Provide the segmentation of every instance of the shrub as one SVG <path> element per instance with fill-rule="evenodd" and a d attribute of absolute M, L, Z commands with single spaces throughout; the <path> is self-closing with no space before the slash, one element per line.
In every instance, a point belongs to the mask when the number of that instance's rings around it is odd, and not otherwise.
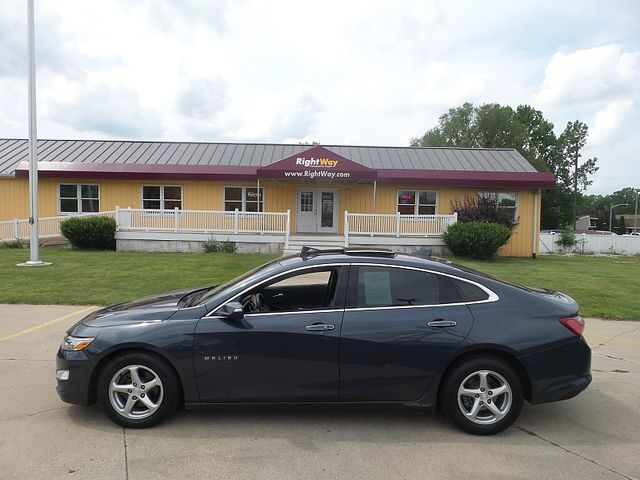
<path fill-rule="evenodd" d="M 626 234 L 626 224 L 625 219 L 623 215 L 621 215 L 618 219 L 617 232 L 620 236 Z"/>
<path fill-rule="evenodd" d="M 23 246 L 21 242 L 17 239 L 13 240 L 1 242 L 0 243 L 0 248 L 16 249 L 20 249 L 24 247 Z"/>
<path fill-rule="evenodd" d="M 229 253 L 234 253 L 237 251 L 238 247 L 235 242 L 227 241 L 219 241 L 211 238 L 203 243 L 203 249 L 205 253 L 214 253 L 218 252 Z"/>
<path fill-rule="evenodd" d="M 511 210 L 500 206 L 495 198 L 484 196 L 474 197 L 466 196 L 463 201 L 456 197 L 451 203 L 452 210 L 458 213 L 458 222 L 472 222 L 477 221 L 495 223 L 500 224 L 512 229 L 518 224 L 518 219 L 514 219 L 513 215 Z"/>
<path fill-rule="evenodd" d="M 453 253 L 458 256 L 469 257 L 476 259 L 489 259 L 493 257 L 501 247 L 507 243 L 511 236 L 512 229 L 504 225 L 496 223 L 477 221 L 470 222 L 459 222 L 448 227 L 443 236 L 444 242 Z"/>
<path fill-rule="evenodd" d="M 564 225 L 558 234 L 557 239 L 555 242 L 558 245 L 564 248 L 576 247 L 577 242 L 575 234 L 571 225 Z"/>
<path fill-rule="evenodd" d="M 115 250 L 116 246 L 115 238 L 116 224 L 115 219 L 109 217 L 99 216 L 91 216 L 87 217 L 72 217 L 60 223 L 60 228 L 61 232 L 71 243 L 75 247 L 81 249 L 90 249 Z"/>

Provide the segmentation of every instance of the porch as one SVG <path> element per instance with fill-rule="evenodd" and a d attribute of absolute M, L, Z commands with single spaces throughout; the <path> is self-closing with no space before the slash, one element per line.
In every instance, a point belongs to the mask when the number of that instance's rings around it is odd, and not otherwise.
<path fill-rule="evenodd" d="M 211 240 L 235 242 L 240 252 L 281 253 L 296 253 L 304 245 L 320 247 L 355 246 L 374 246 L 395 248 L 401 250 L 412 251 L 425 246 L 438 249 L 444 246 L 442 235 L 447 226 L 457 222 L 457 214 L 447 215 L 418 215 L 376 214 L 344 212 L 342 235 L 337 233 L 295 233 L 291 231 L 291 211 L 281 212 L 264 212 L 172 210 L 117 209 L 116 213 L 118 250 L 187 251 L 201 250 L 202 241 Z"/>
<path fill-rule="evenodd" d="M 344 212 L 342 233 L 319 233 L 297 234 L 291 231 L 291 211 L 279 212 L 212 211 L 208 210 L 168 210 L 121 208 L 117 207 L 114 211 L 87 214 L 110 216 L 116 219 L 116 237 L 118 250 L 129 251 L 201 251 L 203 241 L 211 240 L 236 242 L 239 252 L 282 253 L 295 253 L 304 245 L 321 247 L 338 246 L 378 246 L 410 251 L 423 247 L 438 248 L 443 247 L 442 235 L 447 226 L 457 222 L 457 215 L 419 215 L 377 214 Z M 29 240 L 29 220 L 15 220 L 0 223 L 0 241 Z M 40 218 L 40 238 L 61 237 L 59 224 L 70 216 Z"/>

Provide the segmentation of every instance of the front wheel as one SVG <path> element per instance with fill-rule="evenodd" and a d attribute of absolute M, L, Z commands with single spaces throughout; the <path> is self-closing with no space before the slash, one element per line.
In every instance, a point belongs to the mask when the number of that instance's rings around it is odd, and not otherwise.
<path fill-rule="evenodd" d="M 442 399 L 442 407 L 447 416 L 461 429 L 469 433 L 479 435 L 488 435 L 497 433 L 509 427 L 516 419 L 521 411 L 523 400 L 522 385 L 517 373 L 505 362 L 499 359 L 491 357 L 473 357 L 454 367 L 445 381 Z"/>
<path fill-rule="evenodd" d="M 173 371 L 165 361 L 147 353 L 129 353 L 115 358 L 103 369 L 98 382 L 98 394 L 105 412 L 112 421 L 124 427 L 144 428 L 156 425 L 173 413 L 178 406 L 178 381 Z"/>

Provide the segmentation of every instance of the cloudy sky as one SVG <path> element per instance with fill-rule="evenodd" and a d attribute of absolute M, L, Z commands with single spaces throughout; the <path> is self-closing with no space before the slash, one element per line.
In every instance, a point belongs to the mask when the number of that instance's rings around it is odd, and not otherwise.
<path fill-rule="evenodd" d="M 637 0 L 581 1 L 432 1 L 420 0 L 356 1 L 94 0 L 36 0 L 39 138 L 92 138 L 282 142 L 316 141 L 326 144 L 408 145 L 409 140 L 434 126 L 441 113 L 466 101 L 477 103 L 530 104 L 542 111 L 560 133 L 568 121 L 580 119 L 591 127 L 585 157 L 598 156 L 600 169 L 589 193 L 607 193 L 626 186 L 640 186 L 640 4 Z M 26 1 L 0 0 L 0 138 L 27 136 L 26 41 Z"/>

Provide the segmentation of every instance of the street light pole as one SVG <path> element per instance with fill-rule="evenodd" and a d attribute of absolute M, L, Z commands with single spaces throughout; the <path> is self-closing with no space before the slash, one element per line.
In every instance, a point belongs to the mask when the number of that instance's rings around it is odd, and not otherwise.
<path fill-rule="evenodd" d="M 30 228 L 30 260 L 24 263 L 19 264 L 18 266 L 45 266 L 51 264 L 47 262 L 42 262 L 39 258 L 38 206 L 38 179 L 37 136 L 36 95 L 36 86 L 35 53 L 34 0 L 27 0 L 28 59 L 29 59 L 28 73 L 29 135 L 29 194 L 30 216 L 29 220 Z"/>
<path fill-rule="evenodd" d="M 629 206 L 629 204 L 623 203 L 619 204 L 617 204 L 615 205 L 611 204 L 610 207 L 609 229 L 609 232 L 612 232 L 612 223 L 613 215 L 612 213 L 614 208 L 618 207 L 619 206 Z"/>
<path fill-rule="evenodd" d="M 638 231 L 637 227 L 638 207 L 638 196 L 640 192 L 640 189 L 636 189 L 635 207 L 634 218 L 634 232 L 636 232 Z"/>

